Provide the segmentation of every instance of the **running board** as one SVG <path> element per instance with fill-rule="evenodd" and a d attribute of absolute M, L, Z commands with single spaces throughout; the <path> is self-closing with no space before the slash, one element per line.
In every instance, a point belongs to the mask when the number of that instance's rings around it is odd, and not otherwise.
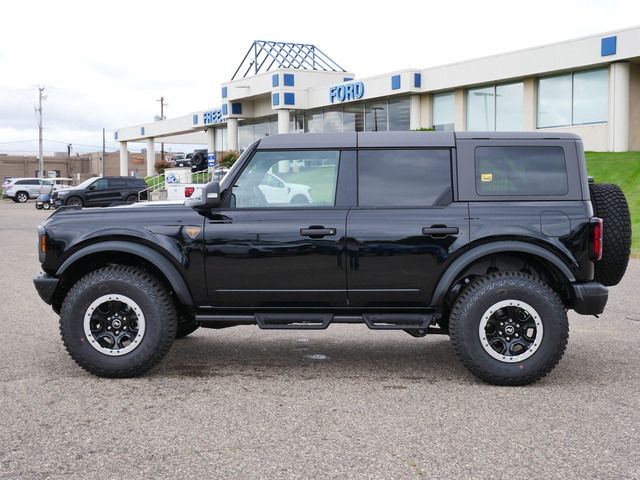
<path fill-rule="evenodd" d="M 197 315 L 194 320 L 206 327 L 213 327 L 217 324 L 224 323 L 231 325 L 250 324 L 256 324 L 262 329 L 325 329 L 332 323 L 365 323 L 369 329 L 420 330 L 429 328 L 434 318 L 434 313 L 367 313 L 360 315 L 335 315 L 331 313 L 290 313 L 275 312 L 271 313 L 257 313 L 253 315 Z M 432 327 L 429 331 L 435 331 Z"/>
<path fill-rule="evenodd" d="M 326 329 L 333 319 L 334 315 L 329 313 L 255 313 L 255 318 L 260 329 Z"/>
<path fill-rule="evenodd" d="M 365 322 L 370 329 L 427 329 L 430 325 L 433 319 L 434 314 L 420 313 L 382 313 L 378 314 L 372 313 L 367 313 L 362 315 Z"/>

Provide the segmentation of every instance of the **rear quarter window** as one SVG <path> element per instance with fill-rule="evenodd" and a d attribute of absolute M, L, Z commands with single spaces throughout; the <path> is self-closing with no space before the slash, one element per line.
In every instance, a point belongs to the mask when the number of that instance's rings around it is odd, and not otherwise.
<path fill-rule="evenodd" d="M 562 196 L 568 193 L 567 169 L 563 148 L 554 146 L 480 146 L 475 149 L 475 173 L 476 193 L 480 196 Z"/>

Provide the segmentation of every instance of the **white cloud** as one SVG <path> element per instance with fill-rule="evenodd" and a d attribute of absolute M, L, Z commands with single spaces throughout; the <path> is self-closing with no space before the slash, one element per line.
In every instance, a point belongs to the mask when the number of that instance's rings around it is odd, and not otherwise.
<path fill-rule="evenodd" d="M 39 1 L 12 3 L 11 18 L 5 17 L 0 45 L 0 150 L 37 149 L 32 143 L 8 144 L 38 137 L 34 111 L 38 98 L 38 86 L 45 86 L 48 99 L 43 103 L 45 138 L 60 145 L 76 142 L 102 146 L 102 128 L 106 128 L 109 149 L 119 148 L 113 137 L 114 129 L 152 121 L 160 112 L 160 97 L 166 98 L 165 116 L 173 117 L 220 105 L 220 83 L 230 80 L 255 39 L 314 44 L 339 65 L 361 78 L 407 68 L 424 68 L 633 26 L 640 12 L 637 0 L 573 0 L 559 1 L 543 0 L 533 3 L 499 0 L 443 2 L 424 0 L 397 0 L 380 7 L 370 3 L 329 0 L 311 3 L 251 0 L 239 2 L 216 2 L 209 0 L 163 3 L 146 0 L 117 0 L 100 4 L 73 0 Z"/>

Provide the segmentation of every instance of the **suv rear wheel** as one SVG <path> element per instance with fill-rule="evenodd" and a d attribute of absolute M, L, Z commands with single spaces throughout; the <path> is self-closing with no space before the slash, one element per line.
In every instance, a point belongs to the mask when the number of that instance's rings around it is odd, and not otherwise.
<path fill-rule="evenodd" d="M 567 345 L 569 329 L 567 316 L 562 303 L 554 291 L 535 277 L 519 272 L 497 272 L 477 279 L 464 289 L 456 301 L 450 316 L 449 333 L 453 347 L 465 366 L 475 375 L 486 382 L 498 385 L 525 385 L 535 382 L 550 372 L 561 358 Z"/>
<path fill-rule="evenodd" d="M 13 200 L 18 203 L 23 203 L 27 202 L 29 198 L 29 194 L 26 192 L 17 192 Z"/>

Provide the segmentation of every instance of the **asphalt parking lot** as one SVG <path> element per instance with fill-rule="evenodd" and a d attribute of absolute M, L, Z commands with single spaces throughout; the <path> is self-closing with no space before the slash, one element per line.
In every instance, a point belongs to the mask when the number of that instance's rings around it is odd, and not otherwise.
<path fill-rule="evenodd" d="M 31 277 L 40 270 L 36 252 L 36 226 L 51 213 L 36 210 L 33 201 L 23 204 L 0 200 L 0 240 L 2 247 L 0 283 L 0 324 L 5 338 L 0 369 L 0 479 L 447 479 L 640 479 L 640 312 L 637 305 L 640 288 L 640 259 L 633 259 L 623 283 L 610 289 L 609 306 L 600 318 L 570 314 L 570 343 L 563 359 L 550 375 L 528 387 L 497 387 L 483 384 L 464 369 L 445 336 L 416 339 L 403 332 L 377 332 L 360 325 L 335 325 L 324 331 L 262 331 L 252 325 L 217 331 L 202 329 L 175 343 L 168 356 L 144 377 L 120 380 L 101 379 L 83 372 L 68 356 L 59 337 L 56 314 L 38 298 Z"/>

